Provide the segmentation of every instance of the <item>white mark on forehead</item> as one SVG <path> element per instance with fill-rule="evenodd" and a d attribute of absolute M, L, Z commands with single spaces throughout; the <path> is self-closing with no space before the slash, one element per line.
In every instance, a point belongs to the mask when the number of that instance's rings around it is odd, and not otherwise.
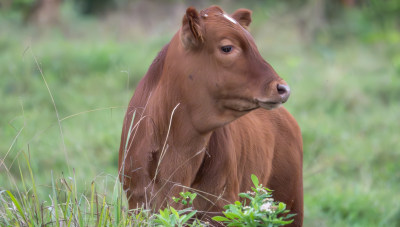
<path fill-rule="evenodd" d="M 222 15 L 231 22 L 235 24 L 239 24 L 238 23 L 236 20 L 229 16 L 225 14 Z"/>

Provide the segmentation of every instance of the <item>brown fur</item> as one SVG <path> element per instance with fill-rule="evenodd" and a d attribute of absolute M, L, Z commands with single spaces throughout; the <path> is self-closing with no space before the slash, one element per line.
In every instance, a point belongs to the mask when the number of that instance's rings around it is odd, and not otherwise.
<path fill-rule="evenodd" d="M 287 100 L 288 94 L 279 91 L 279 85 L 286 85 L 259 53 L 253 39 L 246 29 L 251 21 L 251 11 L 242 9 L 236 11 L 232 16 L 238 23 L 233 22 L 223 16 L 224 12 L 219 7 L 213 6 L 199 13 L 193 8 L 188 8 L 182 22 L 182 27 L 158 55 L 137 87 L 128 107 L 123 126 L 119 158 L 120 178 L 127 195 L 130 210 L 144 205 L 149 208 L 158 209 L 169 205 L 178 206 L 171 201 L 171 197 L 190 188 L 199 194 L 194 204 L 194 208 L 212 216 L 214 212 L 220 212 L 225 205 L 239 199 L 237 193 L 248 191 L 252 185 L 250 178 L 251 173 L 257 175 L 262 183 L 274 191 L 275 200 L 285 202 L 290 210 L 297 215 L 292 226 L 301 226 L 303 217 L 302 154 L 301 132 L 295 120 L 284 107 L 278 107 Z M 220 46 L 233 46 L 232 51 L 228 54 L 221 51 Z"/>

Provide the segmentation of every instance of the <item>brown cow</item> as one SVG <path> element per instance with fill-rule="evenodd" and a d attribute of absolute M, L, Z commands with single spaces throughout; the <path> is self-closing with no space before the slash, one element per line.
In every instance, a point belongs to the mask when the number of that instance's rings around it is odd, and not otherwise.
<path fill-rule="evenodd" d="M 198 13 L 194 8 L 188 8 L 184 17 L 181 28 L 161 51 L 153 62 L 144 78 L 140 82 L 129 104 L 123 126 L 119 157 L 120 178 L 127 195 L 130 210 L 144 205 L 148 208 L 158 209 L 172 203 L 171 197 L 189 189 L 200 194 L 193 205 L 195 209 L 209 213 L 221 211 L 223 206 L 238 199 L 238 193 L 249 190 L 252 185 L 249 175 L 254 174 L 259 177 L 261 183 L 274 190 L 274 199 L 287 203 L 287 208 L 296 213 L 294 226 L 301 226 L 303 217 L 302 156 L 302 142 L 300 130 L 295 120 L 281 104 L 287 101 L 290 91 L 288 86 L 261 56 L 250 33 L 246 29 L 251 21 L 251 11 L 242 8 L 229 16 L 219 7 L 213 6 Z"/>

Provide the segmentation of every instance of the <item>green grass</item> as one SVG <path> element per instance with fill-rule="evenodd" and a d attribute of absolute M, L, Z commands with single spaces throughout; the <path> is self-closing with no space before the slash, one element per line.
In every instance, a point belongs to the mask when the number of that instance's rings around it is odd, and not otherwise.
<path fill-rule="evenodd" d="M 32 200 L 42 200 L 44 209 L 57 202 L 61 208 L 68 201 L 75 201 L 73 208 L 63 207 L 57 215 L 61 218 L 72 210 L 82 209 L 90 213 L 86 218 L 98 223 L 101 214 L 112 213 L 115 207 L 125 209 L 126 203 L 121 206 L 113 206 L 119 194 L 115 193 L 119 142 L 124 112 L 136 84 L 144 74 L 156 54 L 171 37 L 175 27 L 164 34 L 137 34 L 133 30 L 124 37 L 115 37 L 113 29 L 94 19 L 71 16 L 66 29 L 56 29 L 40 31 L 21 25 L 14 15 L 0 17 L 0 124 L 0 162 L 5 161 L 0 167 L 0 199 L 10 202 L 11 198 L 4 190 L 10 191 L 23 209 L 39 211 L 42 205 Z M 292 94 L 286 106 L 299 122 L 303 134 L 304 152 L 305 226 L 400 226 L 400 145 L 399 141 L 400 117 L 400 31 L 393 29 L 382 30 L 365 22 L 357 11 L 346 14 L 343 19 L 320 32 L 313 43 L 306 43 L 299 38 L 294 21 L 296 16 L 281 18 L 279 13 L 289 13 L 260 7 L 255 9 L 252 31 L 261 53 L 291 86 Z M 81 220 L 77 212 L 74 221 L 86 223 L 90 220 Z M 57 117 L 50 93 L 53 97 L 60 118 Z M 49 87 L 50 94 L 39 70 L 43 70 L 43 75 Z M 1 215 L 0 224 L 12 225 L 16 223 L 6 223 Z M 11 215 L 23 215 L 18 210 Z"/>

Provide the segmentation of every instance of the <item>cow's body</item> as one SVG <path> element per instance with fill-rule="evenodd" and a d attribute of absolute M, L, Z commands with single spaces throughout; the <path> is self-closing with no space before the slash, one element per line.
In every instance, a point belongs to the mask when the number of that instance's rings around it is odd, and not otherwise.
<path fill-rule="evenodd" d="M 302 155 L 302 143 L 300 130 L 294 118 L 280 105 L 287 100 L 289 93 L 287 85 L 260 56 L 250 35 L 245 29 L 251 20 L 249 11 L 239 10 L 229 17 L 219 7 L 210 7 L 199 15 L 193 8 L 188 9 L 181 28 L 168 45 L 163 48 L 138 86 L 127 110 L 122 134 L 119 161 L 122 182 L 127 194 L 130 209 L 142 206 L 158 209 L 171 202 L 171 197 L 190 188 L 200 195 L 194 202 L 195 209 L 206 212 L 220 212 L 223 206 L 238 199 L 238 193 L 248 191 L 252 185 L 250 178 L 251 173 L 257 175 L 262 183 L 274 191 L 275 200 L 285 202 L 293 213 L 297 214 L 293 225 L 301 226 L 303 216 Z"/>

